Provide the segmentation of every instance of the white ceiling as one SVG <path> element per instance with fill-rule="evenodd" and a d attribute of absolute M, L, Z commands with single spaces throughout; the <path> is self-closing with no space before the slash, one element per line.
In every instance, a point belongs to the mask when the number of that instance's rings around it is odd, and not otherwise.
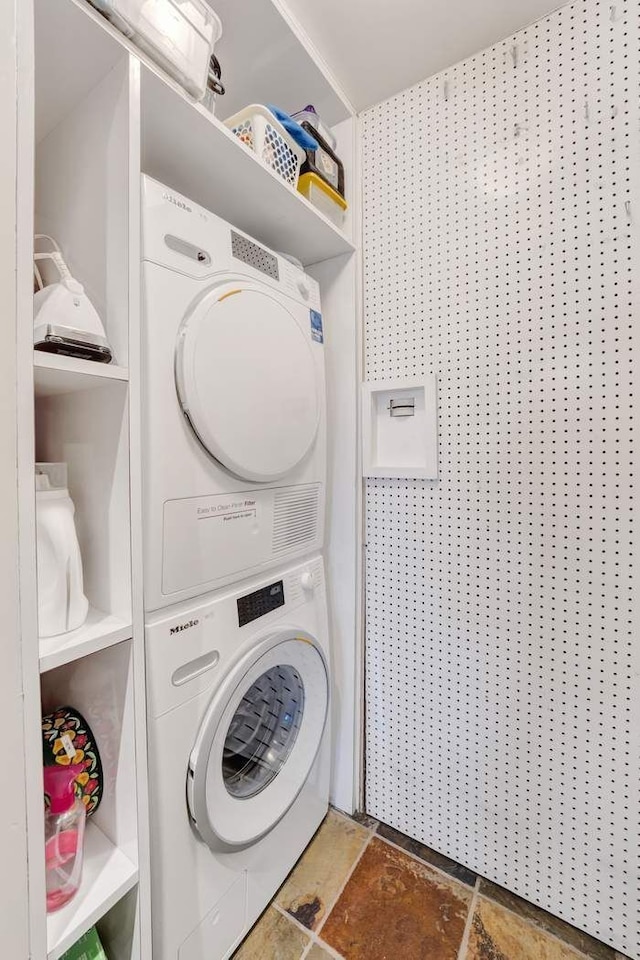
<path fill-rule="evenodd" d="M 358 112 L 495 43 L 562 5 L 564 0 L 286 0 L 286 4 L 305 30 Z"/>

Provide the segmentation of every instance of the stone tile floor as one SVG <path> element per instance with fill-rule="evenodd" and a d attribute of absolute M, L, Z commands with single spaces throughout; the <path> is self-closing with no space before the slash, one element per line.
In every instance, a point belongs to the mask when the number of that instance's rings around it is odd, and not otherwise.
<path fill-rule="evenodd" d="M 350 818 L 332 809 L 274 900 L 232 958 L 236 960 L 442 960 L 626 960 L 613 949 L 410 838 L 366 816 Z"/>

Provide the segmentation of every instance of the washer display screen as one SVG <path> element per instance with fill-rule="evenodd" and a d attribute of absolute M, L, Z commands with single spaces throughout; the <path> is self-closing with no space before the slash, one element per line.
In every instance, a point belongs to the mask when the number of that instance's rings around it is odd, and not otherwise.
<path fill-rule="evenodd" d="M 284 605 L 285 601 L 283 581 L 281 580 L 266 587 L 238 599 L 237 604 L 239 626 L 241 627 Z"/>
<path fill-rule="evenodd" d="M 272 782 L 287 761 L 298 735 L 304 711 L 304 686 L 299 672 L 289 665 L 277 665 L 264 672 L 246 692 L 230 723 L 225 740 L 222 763 L 223 780 L 228 794 L 239 799 L 247 799 L 256 795 Z"/>

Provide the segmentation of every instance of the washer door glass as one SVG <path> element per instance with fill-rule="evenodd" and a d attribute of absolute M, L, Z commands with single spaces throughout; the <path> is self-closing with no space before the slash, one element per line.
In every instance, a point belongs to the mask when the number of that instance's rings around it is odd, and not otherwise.
<path fill-rule="evenodd" d="M 304 686 L 300 673 L 289 664 L 280 664 L 264 672 L 245 693 L 229 725 L 223 751 L 223 780 L 230 795 L 239 798 L 253 797 L 266 787 L 277 775 L 289 756 L 297 738 L 304 714 Z"/>
<path fill-rule="evenodd" d="M 226 284 L 209 292 L 185 319 L 179 333 L 176 355 L 176 384 L 181 405 L 191 427 L 206 451 L 239 478 L 267 482 L 286 476 L 305 457 L 315 440 L 320 416 L 320 387 L 313 350 L 308 309 L 276 296 L 269 289 L 246 284 Z"/>
<path fill-rule="evenodd" d="M 322 742 L 329 702 L 328 674 L 323 654 L 315 640 L 308 635 L 283 632 L 257 643 L 249 654 L 238 663 L 220 687 L 209 708 L 190 758 L 188 793 L 191 818 L 201 838 L 212 847 L 246 845 L 268 832 L 290 808 L 306 782 Z"/>

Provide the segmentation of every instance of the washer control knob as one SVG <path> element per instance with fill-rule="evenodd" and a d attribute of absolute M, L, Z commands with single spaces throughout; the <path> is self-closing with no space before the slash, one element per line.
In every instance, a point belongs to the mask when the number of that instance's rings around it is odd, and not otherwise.
<path fill-rule="evenodd" d="M 313 591 L 315 583 L 313 573 L 308 570 L 302 573 L 300 580 L 303 590 L 308 591 Z"/>
<path fill-rule="evenodd" d="M 307 283 L 300 279 L 297 283 L 297 287 L 300 294 L 304 300 L 308 300 L 310 295 L 310 289 Z"/>

